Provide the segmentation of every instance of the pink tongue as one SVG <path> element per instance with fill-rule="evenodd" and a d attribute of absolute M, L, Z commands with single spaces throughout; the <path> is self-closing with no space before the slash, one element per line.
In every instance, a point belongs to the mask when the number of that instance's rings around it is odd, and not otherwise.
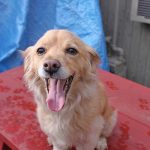
<path fill-rule="evenodd" d="M 46 100 L 48 108 L 52 110 L 52 111 L 56 111 L 56 112 L 60 111 L 63 107 L 65 102 L 65 91 L 63 89 L 65 82 L 65 80 L 51 79 L 50 78 L 49 92 Z"/>

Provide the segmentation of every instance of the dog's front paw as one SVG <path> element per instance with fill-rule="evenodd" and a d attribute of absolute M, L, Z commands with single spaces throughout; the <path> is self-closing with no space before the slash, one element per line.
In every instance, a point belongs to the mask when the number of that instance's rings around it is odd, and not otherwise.
<path fill-rule="evenodd" d="M 64 149 L 57 147 L 55 147 L 54 145 L 53 150 L 71 150 L 68 148 L 62 148 Z"/>
<path fill-rule="evenodd" d="M 97 144 L 96 150 L 108 150 L 107 141 L 105 137 L 100 137 L 100 138 Z"/>
<path fill-rule="evenodd" d="M 69 150 L 69 147 L 66 145 L 59 145 L 54 143 L 53 146 L 53 150 Z"/>

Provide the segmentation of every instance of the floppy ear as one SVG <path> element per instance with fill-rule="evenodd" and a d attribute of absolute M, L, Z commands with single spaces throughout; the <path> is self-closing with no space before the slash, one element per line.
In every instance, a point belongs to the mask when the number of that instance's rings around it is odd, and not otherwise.
<path fill-rule="evenodd" d="M 32 46 L 31 46 L 26 49 L 24 50 L 26 51 L 20 50 L 18 50 L 20 54 L 21 54 L 23 58 L 27 57 L 27 54 L 28 56 L 30 49 L 31 51 Z"/>
<path fill-rule="evenodd" d="M 100 63 L 100 59 L 98 55 L 94 49 L 88 46 L 87 50 L 88 50 L 90 57 L 90 63 L 92 70 L 92 72 L 95 72 L 98 64 Z"/>
<path fill-rule="evenodd" d="M 20 55 L 24 57 L 24 51 L 22 50 L 17 50 Z"/>
<path fill-rule="evenodd" d="M 32 89 L 31 84 L 28 83 L 32 81 L 33 81 L 34 77 L 33 64 L 33 60 L 32 62 L 33 58 L 32 51 L 33 46 L 28 47 L 24 52 L 23 50 L 22 55 L 24 58 L 24 79 L 29 89 Z"/>
<path fill-rule="evenodd" d="M 98 55 L 94 49 L 90 49 L 89 54 L 90 52 L 91 62 L 90 60 L 91 64 L 92 65 L 98 65 L 100 62 L 99 56 Z"/>
<path fill-rule="evenodd" d="M 24 58 L 24 67 L 25 71 L 27 71 L 31 70 L 31 66 L 32 60 L 31 55 L 32 57 L 31 52 L 32 46 L 28 47 L 25 51 L 21 51 L 21 53 Z"/>

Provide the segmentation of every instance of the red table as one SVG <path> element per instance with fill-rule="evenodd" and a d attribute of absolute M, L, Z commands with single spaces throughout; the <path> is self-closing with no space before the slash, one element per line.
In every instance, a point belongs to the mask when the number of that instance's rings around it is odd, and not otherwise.
<path fill-rule="evenodd" d="M 41 131 L 38 124 L 35 113 L 35 104 L 31 95 L 24 86 L 22 78 L 23 74 L 23 70 L 22 67 L 19 67 L 0 74 L 0 137 L 0 150 L 4 149 L 4 143 L 14 150 L 51 150 L 46 140 L 46 137 Z M 108 141 L 109 145 L 109 150 L 150 150 L 150 89 L 120 77 L 107 72 L 98 70 L 101 79 L 105 85 L 107 94 L 110 102 L 117 109 L 119 113 L 118 118 L 118 122 L 111 137 L 110 137 Z"/>

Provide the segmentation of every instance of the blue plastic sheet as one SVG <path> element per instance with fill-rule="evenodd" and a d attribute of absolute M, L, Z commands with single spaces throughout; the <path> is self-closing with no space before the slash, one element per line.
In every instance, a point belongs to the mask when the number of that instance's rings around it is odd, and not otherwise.
<path fill-rule="evenodd" d="M 43 0 L 45 1 L 37 0 L 32 1 L 30 0 L 0 0 L 0 43 L 1 41 L 0 48 L 0 72 L 19 65 L 22 64 L 22 59 L 20 55 L 17 50 L 23 50 L 27 47 L 34 44 L 43 34 L 45 32 L 50 29 L 67 29 L 73 32 L 79 36 L 84 41 L 89 45 L 95 48 L 100 56 L 102 61 L 101 67 L 106 70 L 109 69 L 108 65 L 108 61 L 106 53 L 105 41 L 104 36 L 100 11 L 99 6 L 99 0 Z"/>

